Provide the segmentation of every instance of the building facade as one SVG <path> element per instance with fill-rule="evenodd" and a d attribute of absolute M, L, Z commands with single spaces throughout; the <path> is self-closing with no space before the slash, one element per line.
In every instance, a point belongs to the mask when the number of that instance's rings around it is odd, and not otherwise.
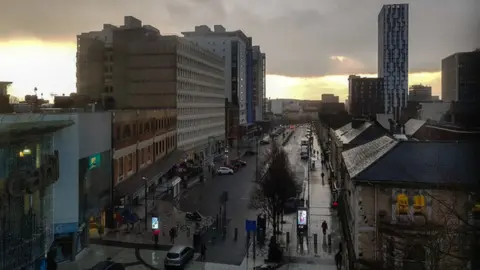
<path fill-rule="evenodd" d="M 248 37 L 240 30 L 232 31 L 228 31 L 221 25 L 215 25 L 213 31 L 206 25 L 200 26 L 196 26 L 194 31 L 190 31 L 182 32 L 185 38 L 200 46 L 205 48 L 218 55 L 225 60 L 224 64 L 225 70 L 224 76 L 225 80 L 225 97 L 234 105 L 239 107 L 238 125 L 247 125 L 247 51 L 250 41 Z M 237 134 L 233 130 L 232 133 Z"/>
<path fill-rule="evenodd" d="M 266 111 L 266 106 L 265 102 L 266 98 L 266 57 L 265 53 L 262 53 L 260 46 L 253 46 L 252 53 L 252 64 L 253 82 L 252 86 L 253 100 L 253 112 L 255 121 L 260 121 L 264 119 L 264 115 Z"/>
<path fill-rule="evenodd" d="M 349 78 L 349 95 L 348 99 L 349 107 L 348 105 L 349 112 L 352 116 L 357 117 L 368 117 L 373 116 L 384 111 L 383 104 L 384 106 L 383 93 L 383 78 L 363 78 L 358 76 L 350 75 Z"/>
<path fill-rule="evenodd" d="M 409 89 L 409 101 L 415 101 L 419 102 L 432 101 L 432 88 L 431 86 L 423 85 L 412 85 Z"/>
<path fill-rule="evenodd" d="M 136 110 L 114 111 L 112 117 L 113 165 L 113 174 L 114 200 L 116 205 L 136 205 L 144 196 L 145 183 L 150 187 L 159 184 L 161 175 L 166 172 L 165 169 L 169 169 L 183 157 L 183 151 L 182 154 L 175 153 L 178 138 L 176 129 L 177 121 L 176 109 L 160 109 L 158 110 Z M 159 165 L 162 163 L 169 165 L 168 168 Z M 141 177 L 147 177 L 147 184 Z"/>
<path fill-rule="evenodd" d="M 471 102 L 476 102 L 480 101 L 480 79 L 478 75 L 478 71 L 480 68 L 480 51 L 468 52 L 456 53 L 447 57 L 442 60 L 442 100 L 448 102 L 454 101 Z"/>
<path fill-rule="evenodd" d="M 55 131 L 72 125 L 72 121 L 48 121 L 40 117 L 32 115 L 3 115 L 0 127 L 0 270 L 38 269 L 45 264 L 45 258 L 54 239 L 54 193 L 53 189 L 54 183 L 58 181 L 59 175 L 60 154 L 55 148 L 53 135 Z"/>
<path fill-rule="evenodd" d="M 406 107 L 408 98 L 408 72 L 409 66 L 408 62 L 409 40 L 409 4 L 393 4 L 383 6 L 378 16 L 378 74 L 379 78 L 383 78 L 384 87 L 383 91 L 384 107 L 385 111 L 382 113 L 393 114 L 397 120 L 400 114 L 401 109 Z"/>
<path fill-rule="evenodd" d="M 142 24 L 141 20 L 131 17 L 125 17 L 125 25 L 120 27 L 105 25 L 103 31 L 86 33 L 78 35 L 77 72 L 77 93 L 86 95 L 112 109 L 136 109 L 173 108 L 177 110 L 178 131 L 175 145 L 191 154 L 205 155 L 209 138 L 215 141 L 214 146 L 225 141 L 225 123 L 224 94 L 225 89 L 224 60 L 219 56 L 183 38 L 175 36 L 162 36 L 158 30 L 151 26 Z"/>

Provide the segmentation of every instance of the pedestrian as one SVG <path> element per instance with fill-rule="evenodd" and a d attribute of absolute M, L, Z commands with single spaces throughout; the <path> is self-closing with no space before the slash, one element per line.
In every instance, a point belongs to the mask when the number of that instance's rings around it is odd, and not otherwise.
<path fill-rule="evenodd" d="M 342 254 L 340 251 L 336 253 L 335 256 L 335 262 L 336 264 L 337 270 L 341 270 L 342 260 Z"/>
<path fill-rule="evenodd" d="M 158 246 L 159 238 L 159 232 L 160 234 L 159 230 L 154 230 L 153 233 L 154 242 L 155 246 Z"/>
<path fill-rule="evenodd" d="M 321 174 L 322 182 L 323 180 L 325 175 L 323 171 Z"/>
<path fill-rule="evenodd" d="M 201 257 L 202 261 L 205 261 L 206 259 L 206 246 L 207 245 L 203 244 L 201 246 Z"/>
<path fill-rule="evenodd" d="M 169 232 L 170 240 L 170 241 L 173 245 L 174 242 L 175 234 L 175 229 L 172 227 Z"/>
<path fill-rule="evenodd" d="M 324 237 L 326 234 L 326 232 L 328 228 L 328 226 L 326 222 L 327 221 L 323 221 L 322 225 L 321 225 Z"/>

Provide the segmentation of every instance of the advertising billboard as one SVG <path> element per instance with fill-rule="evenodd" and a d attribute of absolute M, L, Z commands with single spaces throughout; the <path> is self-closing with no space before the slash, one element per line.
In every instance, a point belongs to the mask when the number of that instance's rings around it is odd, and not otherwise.
<path fill-rule="evenodd" d="M 303 208 L 298 208 L 297 213 L 297 230 L 299 233 L 303 233 L 307 231 L 308 227 L 308 208 L 307 208 L 301 207 Z"/>
<path fill-rule="evenodd" d="M 151 226 L 152 224 L 152 229 L 154 230 L 158 230 L 159 228 L 159 218 L 157 217 L 152 217 Z"/>

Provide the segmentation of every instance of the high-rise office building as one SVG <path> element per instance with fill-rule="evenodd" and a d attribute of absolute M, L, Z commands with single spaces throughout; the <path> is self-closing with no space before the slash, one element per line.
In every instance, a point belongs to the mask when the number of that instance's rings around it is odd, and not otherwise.
<path fill-rule="evenodd" d="M 409 4 L 392 4 L 383 6 L 378 16 L 378 74 L 379 78 L 383 78 L 384 88 L 384 103 L 385 113 L 392 114 L 398 119 L 400 115 L 401 109 L 406 107 L 408 98 L 408 59 L 409 37 L 408 23 L 409 21 Z"/>
<path fill-rule="evenodd" d="M 225 96 L 233 105 L 238 106 L 238 123 L 233 124 L 247 125 L 247 50 L 251 41 L 241 30 L 228 31 L 221 25 L 215 25 L 213 31 L 206 25 L 195 26 L 195 31 L 187 31 L 182 33 L 186 39 L 213 52 L 222 57 L 225 61 Z"/>
<path fill-rule="evenodd" d="M 252 88 L 253 112 L 255 121 L 260 121 L 264 119 L 264 115 L 266 108 L 265 100 L 266 94 L 266 57 L 265 53 L 262 53 L 260 46 L 252 46 L 252 80 L 253 78 Z"/>
<path fill-rule="evenodd" d="M 442 100 L 445 101 L 480 102 L 480 79 L 479 75 L 480 65 L 480 51 L 473 51 L 471 52 L 466 52 L 456 53 L 447 57 L 442 60 Z"/>
<path fill-rule="evenodd" d="M 80 34 L 77 38 L 77 93 L 102 103 L 109 109 L 176 109 L 176 146 L 190 154 L 198 151 L 200 156 L 206 153 L 213 140 L 217 142 L 225 140 L 225 95 L 224 60 L 216 54 L 184 38 L 173 35 L 161 35 L 159 30 L 149 25 L 142 25 L 142 21 L 127 15 L 123 26 L 104 25 L 103 30 Z"/>

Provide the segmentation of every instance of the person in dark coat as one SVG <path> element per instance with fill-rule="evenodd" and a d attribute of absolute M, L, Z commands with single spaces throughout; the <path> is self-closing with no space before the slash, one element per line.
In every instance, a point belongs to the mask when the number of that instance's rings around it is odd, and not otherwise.
<path fill-rule="evenodd" d="M 335 256 L 335 262 L 338 270 L 341 270 L 342 260 L 342 254 L 340 251 L 336 253 Z"/>

